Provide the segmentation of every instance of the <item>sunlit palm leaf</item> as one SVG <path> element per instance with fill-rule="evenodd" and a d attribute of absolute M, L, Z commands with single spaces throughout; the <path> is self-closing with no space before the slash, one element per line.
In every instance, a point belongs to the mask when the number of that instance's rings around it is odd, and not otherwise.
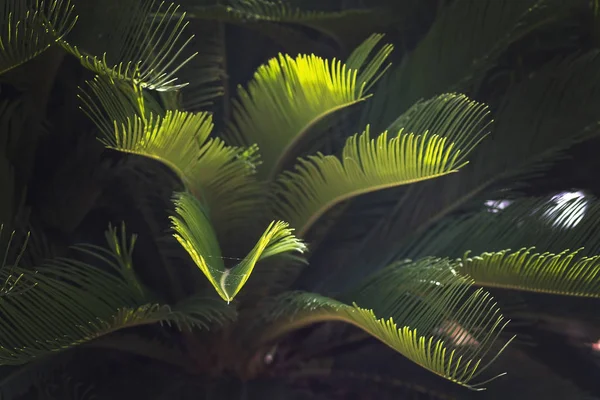
<path fill-rule="evenodd" d="M 96 99 L 84 92 L 81 97 L 84 103 L 84 110 L 97 125 L 102 135 L 101 140 L 107 147 L 124 152 L 145 156 L 161 162 L 173 170 L 191 191 L 209 205 L 212 219 L 216 222 L 220 235 L 236 227 L 236 223 L 246 219 L 247 215 L 253 211 L 259 198 L 260 188 L 254 176 L 253 155 L 256 150 L 238 148 L 226 146 L 223 141 L 217 138 L 209 139 L 213 126 L 211 114 L 205 112 L 193 113 L 178 111 L 164 111 L 138 87 L 124 84 L 104 78 L 97 78 L 88 83 Z M 226 224 L 217 223 L 224 220 L 228 220 Z"/>
<path fill-rule="evenodd" d="M 111 32 L 112 42 L 107 45 L 109 54 L 93 55 L 62 39 L 60 43 L 65 49 L 79 59 L 83 66 L 98 74 L 105 75 L 115 79 L 126 80 L 145 88 L 157 90 L 175 90 L 181 88 L 186 83 L 177 83 L 176 72 L 196 54 L 183 55 L 193 36 L 186 35 L 185 13 L 178 16 L 178 6 L 161 1 L 157 6 L 157 0 L 145 1 L 132 0 L 121 3 L 121 9 L 112 16 L 118 32 Z M 97 3 L 99 7 L 107 7 L 102 3 Z"/>
<path fill-rule="evenodd" d="M 181 309 L 155 304 L 137 280 L 132 269 L 131 258 L 134 241 L 127 241 L 123 232 L 120 239 L 112 228 L 107 234 L 110 250 L 87 245 L 76 247 L 79 254 L 104 265 L 98 266 L 73 259 L 60 258 L 48 262 L 37 270 L 25 269 L 13 264 L 5 266 L 0 272 L 1 278 L 5 283 L 0 304 L 0 365 L 18 365 L 48 353 L 62 350 L 123 328 L 155 323 L 166 323 L 189 327 L 224 321 L 231 312 L 217 303 L 209 304 L 203 309 L 183 304 Z"/>
<path fill-rule="evenodd" d="M 0 20 L 2 24 L 0 28 L 0 75 L 5 72 L 35 57 L 59 40 L 71 30 L 77 19 L 73 12 L 74 8 L 70 0 L 49 0 L 45 1 L 39 0 L 30 1 L 16 0 L 6 0 L 0 8 Z"/>
<path fill-rule="evenodd" d="M 380 238 L 386 237 L 390 224 L 396 222 L 393 218 L 393 203 L 397 203 L 396 210 L 402 210 L 403 200 L 411 191 L 417 191 L 423 184 L 410 186 L 398 186 L 385 191 L 354 198 L 352 202 L 347 203 L 347 212 L 353 214 L 353 221 L 344 232 L 355 230 L 358 234 L 349 240 L 337 241 L 336 246 L 347 242 L 349 247 L 342 257 L 333 263 L 319 258 L 310 261 L 318 266 L 307 272 L 304 278 L 314 282 L 318 281 L 321 287 L 332 284 L 344 286 L 358 281 L 377 267 L 364 259 L 375 256 L 369 249 L 393 243 Z M 459 152 L 456 164 L 460 165 L 472 157 L 472 151 L 488 133 L 492 124 L 489 109 L 484 105 L 470 99 L 465 95 L 449 93 L 418 102 L 397 118 L 392 125 L 392 133 L 401 129 L 405 132 L 414 132 L 418 134 L 427 132 L 443 136 L 447 145 L 452 142 L 453 150 Z M 463 168 L 460 173 L 444 177 L 442 181 L 466 172 Z M 425 206 L 436 199 L 428 198 L 427 202 L 417 202 Z M 323 279 L 324 272 L 330 279 Z M 389 252 L 376 255 L 385 256 Z M 324 269 L 322 262 L 328 266 Z M 438 192 L 431 196 L 439 196 Z M 394 244 L 394 252 L 398 249 Z M 386 264 L 376 264 L 382 267 Z M 372 242 L 376 238 L 377 244 Z"/>
<path fill-rule="evenodd" d="M 335 112 L 365 99 L 365 87 L 370 86 L 377 71 L 391 50 L 388 45 L 366 65 L 354 65 L 355 69 L 351 69 L 339 60 L 328 61 L 314 55 L 301 55 L 294 58 L 287 55 L 280 55 L 259 68 L 247 88 L 239 88 L 239 98 L 234 103 L 234 117 L 227 134 L 235 143 L 246 144 L 258 144 L 262 158 L 262 164 L 258 171 L 261 176 L 272 176 L 283 168 L 292 155 L 296 145 L 302 140 L 317 123 Z M 371 39 L 366 46 L 361 48 L 361 53 L 369 53 L 378 41 Z M 358 81 L 358 76 L 371 81 Z"/>
<path fill-rule="evenodd" d="M 533 253 L 534 248 L 518 250 L 512 253 L 508 250 L 492 253 L 484 253 L 478 256 L 469 257 L 467 252 L 462 261 L 463 265 L 459 270 L 473 278 L 476 285 L 563 295 L 583 297 L 600 297 L 600 256 L 586 257 L 578 257 L 578 251 L 573 252 L 566 250 L 558 254 L 550 253 Z"/>
<path fill-rule="evenodd" d="M 595 110 L 600 102 L 597 74 L 600 66 L 600 53 L 592 51 L 582 56 L 549 63 L 534 75 L 515 85 L 507 92 L 498 111 L 493 114 L 495 120 L 490 139 L 483 142 L 470 157 L 470 164 L 459 173 L 417 186 L 409 193 L 390 193 L 388 203 L 378 208 L 368 208 L 371 213 L 380 213 L 379 220 L 365 237 L 358 249 L 371 249 L 367 252 L 353 252 L 347 261 L 356 263 L 348 269 L 354 271 L 365 266 L 378 268 L 388 265 L 398 251 L 406 251 L 396 244 L 407 237 L 420 235 L 453 213 L 475 208 L 499 189 L 517 189 L 529 180 L 537 177 L 555 163 L 566 156 L 566 150 L 572 146 L 597 136 L 599 132 Z M 504 245 L 499 248 L 481 248 L 479 252 L 532 246 L 537 243 Z M 568 246 L 552 249 L 537 247 L 546 251 L 560 252 Z M 469 245 L 461 248 L 459 256 L 468 249 L 473 249 Z M 446 255 L 437 253 L 421 253 L 425 254 Z M 492 196 L 507 194 L 497 193 Z"/>
<path fill-rule="evenodd" d="M 373 54 L 374 50 L 384 36 L 383 34 L 374 34 L 369 37 L 351 53 L 345 63 L 348 68 L 352 70 L 358 70 L 357 82 L 361 85 L 366 84 L 362 91 L 367 92 L 379 79 L 392 64 L 388 64 L 385 68 L 381 68 L 393 50 L 393 45 L 387 44 L 381 47 L 378 51 Z"/>
<path fill-rule="evenodd" d="M 189 254 L 214 287 L 218 294 L 229 303 L 242 288 L 248 279 L 257 262 L 280 253 L 291 252 L 301 252 L 305 251 L 305 245 L 294 237 L 287 224 L 282 222 L 274 222 L 270 224 L 248 255 L 236 266 L 232 268 L 225 267 L 217 238 L 206 211 L 198 199 L 188 193 L 179 193 L 175 198 L 176 211 L 177 215 L 171 218 L 176 238 Z"/>
<path fill-rule="evenodd" d="M 475 137 L 471 137 L 471 142 L 467 148 L 459 148 L 446 138 L 426 131 L 421 135 L 401 131 L 394 137 L 389 140 L 387 131 L 375 139 L 371 139 L 368 127 L 364 134 L 354 136 L 348 139 L 340 159 L 335 156 L 325 156 L 321 154 L 300 161 L 294 172 L 285 171 L 278 181 L 275 195 L 284 200 L 274 202 L 277 215 L 290 222 L 293 227 L 297 228 L 300 236 L 304 235 L 319 217 L 338 203 L 356 196 L 375 191 L 430 179 L 454 172 L 466 164 L 463 156 L 473 148 Z M 468 122 L 478 125 L 487 113 L 479 113 L 480 105 L 474 105 L 474 119 Z"/>
<path fill-rule="evenodd" d="M 503 346 L 495 351 L 491 348 L 506 324 L 490 295 L 480 290 L 473 292 L 469 287 L 472 281 L 457 274 L 448 260 L 425 259 L 412 264 L 391 267 L 374 276 L 353 294 L 344 297 L 355 297 L 358 304 L 349 305 L 333 299 L 310 293 L 293 293 L 274 298 L 262 312 L 261 323 L 269 322 L 263 327 L 260 343 L 267 343 L 285 334 L 311 324 L 328 321 L 341 321 L 355 325 L 421 366 L 456 383 L 473 388 L 479 387 L 482 383 L 472 383 L 487 366 L 486 360 L 490 351 L 494 352 L 491 361 L 502 351 Z M 451 336 L 454 330 L 453 326 L 461 326 L 462 332 L 452 340 L 444 340 L 444 334 Z"/>

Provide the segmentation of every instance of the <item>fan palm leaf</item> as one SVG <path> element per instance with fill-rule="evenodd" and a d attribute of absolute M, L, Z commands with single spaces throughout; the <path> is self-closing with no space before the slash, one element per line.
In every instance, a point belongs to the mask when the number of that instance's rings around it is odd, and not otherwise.
<path fill-rule="evenodd" d="M 161 162 L 174 171 L 190 191 L 203 200 L 209 207 L 212 220 L 225 231 L 219 231 L 220 236 L 226 236 L 226 231 L 235 229 L 238 222 L 245 221 L 248 214 L 255 210 L 261 188 L 254 177 L 253 150 L 227 146 L 220 138 L 209 138 L 213 128 L 212 115 L 206 112 L 193 113 L 178 111 L 163 111 L 141 88 L 103 78 L 97 77 L 88 83 L 92 93 L 83 92 L 81 96 L 85 111 L 100 129 L 101 140 L 107 147 L 124 152 L 144 156 Z"/>
<path fill-rule="evenodd" d="M 176 210 L 176 216 L 172 217 L 172 221 L 175 232 L 175 237 L 190 255 L 198 267 L 206 276 L 220 296 L 229 303 L 242 288 L 248 279 L 257 262 L 272 256 L 286 252 L 301 252 L 305 251 L 305 245 L 294 237 L 287 224 L 279 221 L 270 224 L 248 255 L 236 266 L 232 268 L 225 267 L 216 235 L 206 212 L 199 200 L 189 193 L 178 193 L 175 198 Z"/>
<path fill-rule="evenodd" d="M 488 287 L 493 287 L 581 297 L 600 297 L 600 280 L 598 276 L 600 269 L 600 256 L 586 257 L 577 257 L 579 252 L 566 250 L 557 254 L 547 252 L 543 253 L 533 253 L 534 248 L 524 249 L 514 252 L 507 250 L 496 252 L 487 252 L 477 256 L 470 257 L 467 252 L 462 260 L 463 264 L 459 271 L 472 277 L 476 285 Z"/>
<path fill-rule="evenodd" d="M 318 322 L 339 321 L 355 325 L 414 362 L 427 369 L 456 383 L 475 389 L 482 385 L 472 381 L 487 367 L 484 361 L 506 323 L 489 294 L 481 290 L 470 291 L 471 280 L 457 274 L 451 262 L 440 259 L 424 259 L 409 265 L 395 265 L 373 276 L 355 291 L 342 297 L 357 299 L 351 304 L 312 293 L 286 293 L 265 304 L 259 319 L 262 327 L 259 343 L 266 344 L 292 331 Z M 459 326 L 469 333 L 469 343 L 443 339 L 443 330 L 450 326 Z"/>
<path fill-rule="evenodd" d="M 165 91 L 178 89 L 186 85 L 178 82 L 175 75 L 179 69 L 193 58 L 197 53 L 185 58 L 181 56 L 193 37 L 186 34 L 185 12 L 177 17 L 179 7 L 173 4 L 153 0 L 149 1 L 128 0 L 118 3 L 118 8 L 111 16 L 115 31 L 111 32 L 111 41 L 108 45 L 108 52 L 102 55 L 93 55 L 63 39 L 59 42 L 64 49 L 79 59 L 84 67 L 96 73 L 116 79 L 129 81 L 143 88 Z M 103 3 L 94 3 L 93 7 L 109 7 Z"/>
<path fill-rule="evenodd" d="M 0 270 L 2 285 L 0 308 L 2 332 L 0 336 L 0 365 L 19 365 L 41 356 L 71 347 L 124 328 L 161 322 L 187 327 L 218 323 L 231 317 L 231 312 L 218 303 L 203 303 L 201 307 L 193 307 L 183 302 L 181 309 L 155 303 L 137 280 L 132 269 L 131 257 L 134 241 L 128 242 L 124 236 L 124 228 L 120 241 L 115 230 L 111 229 L 106 233 L 110 250 L 88 245 L 83 245 L 75 248 L 80 255 L 89 257 L 96 262 L 103 263 L 102 267 L 74 259 L 60 258 L 49 261 L 37 269 L 24 269 L 15 262 L 8 264 L 6 258 Z"/>
<path fill-rule="evenodd" d="M 74 15 L 74 8 L 70 0 L 38 0 L 25 2 L 21 0 L 7 0 L 0 8 L 0 20 L 3 24 L 0 28 L 0 75 L 30 60 L 40 54 L 54 43 L 62 39 L 73 27 L 78 18 Z"/>
<path fill-rule="evenodd" d="M 257 144 L 260 150 L 262 162 L 258 172 L 261 177 L 272 177 L 287 165 L 294 154 L 295 146 L 306 137 L 316 124 L 336 112 L 366 99 L 365 88 L 372 84 L 377 72 L 391 51 L 391 46 L 385 46 L 366 64 L 358 65 L 358 61 L 365 61 L 381 37 L 369 39 L 357 49 L 361 56 L 352 57 L 353 63 L 351 68 L 339 60 L 328 61 L 314 55 L 300 55 L 295 58 L 285 55 L 280 55 L 259 68 L 247 88 L 239 87 L 238 96 L 233 105 L 234 114 L 227 133 L 228 138 L 236 144 Z"/>
<path fill-rule="evenodd" d="M 600 99 L 597 95 L 597 85 L 589 83 L 597 81 L 599 55 L 595 50 L 585 55 L 549 64 L 534 75 L 512 87 L 505 96 L 499 109 L 495 114 L 495 122 L 489 140 L 483 142 L 471 156 L 469 166 L 456 174 L 426 183 L 407 193 L 392 193 L 396 197 L 389 200 L 398 207 L 386 204 L 387 208 L 381 207 L 379 221 L 373 224 L 370 232 L 360 238 L 361 242 L 348 257 L 349 262 L 356 262 L 356 269 L 349 267 L 353 271 L 358 271 L 365 265 L 384 267 L 399 252 L 405 252 L 404 248 L 396 246 L 396 242 L 410 236 L 419 236 L 453 213 L 481 205 L 490 195 L 490 191 L 502 189 L 518 189 L 524 182 L 537 176 L 566 155 L 566 150 L 576 144 L 590 139 L 598 135 L 597 115 L 593 112 Z M 480 251 L 527 247 L 536 243 L 526 244 L 506 245 L 496 249 L 484 248 Z M 369 261 L 356 252 L 370 247 Z M 583 106 L 577 103 L 584 97 Z M 551 250 L 558 253 L 565 248 Z M 382 241 L 383 237 L 396 239 Z M 506 192 L 498 195 L 505 196 L 511 194 Z M 460 251 L 468 250 L 468 246 Z"/>
<path fill-rule="evenodd" d="M 482 286 L 582 297 L 598 297 L 598 234 L 597 226 L 600 210 L 599 202 L 585 198 L 576 198 L 557 205 L 553 197 L 517 199 L 504 209 L 490 209 L 458 217 L 447 218 L 431 230 L 399 245 L 406 250 L 398 254 L 398 258 L 417 257 L 424 254 L 455 257 L 465 253 L 461 258 L 463 265 L 459 270 L 473 278 L 477 285 Z M 590 244 L 589 248 L 580 248 L 574 251 L 566 250 L 570 245 L 574 248 Z M 527 246 L 512 252 L 506 248 Z"/>
<path fill-rule="evenodd" d="M 465 158 L 483 136 L 481 131 L 487 127 L 486 121 L 488 116 L 487 108 L 463 96 L 450 94 L 441 96 L 423 105 L 418 103 L 415 110 L 404 117 L 418 130 L 407 132 L 400 130 L 397 135 L 388 140 L 388 131 L 371 140 L 369 128 L 361 135 L 355 135 L 347 140 L 340 158 L 331 155 L 327 156 L 320 154 L 299 161 L 295 171 L 282 173 L 274 191 L 277 201 L 272 202 L 276 208 L 276 214 L 290 223 L 303 236 L 319 217 L 338 203 L 362 194 L 439 177 L 456 171 L 466 164 Z M 446 134 L 456 141 L 452 143 Z M 431 115 L 435 115 L 440 119 L 436 120 Z M 429 126 L 434 130 L 428 133 Z"/>

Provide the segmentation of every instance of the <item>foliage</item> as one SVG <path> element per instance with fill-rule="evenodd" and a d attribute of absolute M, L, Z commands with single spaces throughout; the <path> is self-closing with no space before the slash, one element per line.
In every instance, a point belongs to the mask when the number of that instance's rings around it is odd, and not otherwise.
<path fill-rule="evenodd" d="M 69 1 L 9 0 L 0 9 L 0 92 L 0 242 L 3 252 L 0 274 L 0 391 L 7 398 L 187 398 L 189 392 L 209 398 L 321 395 L 325 398 L 369 398 L 379 386 L 360 383 L 374 376 L 379 383 L 412 380 L 412 394 L 467 398 L 476 390 L 508 396 L 528 365 L 530 381 L 550 381 L 547 395 L 576 397 L 593 388 L 593 379 L 565 371 L 513 338 L 524 333 L 543 351 L 551 325 L 563 320 L 571 301 L 594 301 L 598 296 L 598 202 L 590 196 L 557 206 L 557 192 L 570 186 L 569 177 L 557 179 L 559 188 L 534 194 L 581 146 L 594 146 L 598 131 L 598 53 L 582 20 L 595 18 L 597 6 L 584 1 L 529 0 L 525 1 L 472 0 L 407 2 L 401 7 L 388 1 L 315 4 L 278 0 L 182 1 L 182 5 L 146 0 Z M 429 5 L 431 25 L 417 29 L 395 14 L 417 15 Z M 562 56 L 548 61 L 543 49 L 551 31 L 568 38 L 555 47 Z M 354 377 L 349 389 L 318 390 L 338 373 Z M 375 370 L 389 354 L 395 357 L 387 375 Z M 394 40 L 398 32 L 418 35 L 414 43 Z M 503 376 L 503 389 L 493 382 L 507 371 L 515 371 L 517 382 Z M 585 326 L 591 336 L 600 324 Z M 523 295 L 520 308 L 510 301 Z M 534 326 L 531 315 L 545 322 Z"/>

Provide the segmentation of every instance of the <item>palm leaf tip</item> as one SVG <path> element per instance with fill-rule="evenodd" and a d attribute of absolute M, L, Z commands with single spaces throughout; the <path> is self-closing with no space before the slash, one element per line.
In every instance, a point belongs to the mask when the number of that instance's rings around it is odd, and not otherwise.
<path fill-rule="evenodd" d="M 223 300 L 230 302 L 237 295 L 249 278 L 254 268 L 259 261 L 278 254 L 290 252 L 303 252 L 306 248 L 305 244 L 292 235 L 292 231 L 285 222 L 277 221 L 270 224 L 248 255 L 236 266 L 228 269 L 224 264 L 216 234 L 212 227 L 209 215 L 201 202 L 190 193 L 178 193 L 174 199 L 176 216 L 171 217 L 175 237 L 211 283 Z"/>
<path fill-rule="evenodd" d="M 362 86 L 363 92 L 368 92 L 391 65 L 389 62 L 385 67 L 382 67 L 395 47 L 391 44 L 386 44 L 382 46 L 375 53 L 374 51 L 379 42 L 384 38 L 384 34 L 374 34 L 369 37 L 359 46 L 352 52 L 346 61 L 346 64 L 350 69 L 358 71 L 357 82 Z M 370 58 L 370 62 L 366 61 Z"/>
<path fill-rule="evenodd" d="M 462 261 L 461 272 L 470 275 L 478 285 L 485 286 L 553 294 L 582 297 L 600 298 L 600 256 L 584 257 L 577 258 L 579 251 L 572 251 L 566 250 L 560 253 L 533 253 L 534 247 L 522 249 L 512 253 L 508 250 L 484 253 L 478 256 L 469 257 L 467 252 Z"/>
<path fill-rule="evenodd" d="M 175 74 L 198 53 L 183 56 L 194 36 L 187 36 L 186 29 L 188 24 L 185 13 L 180 13 L 177 5 L 162 1 L 150 0 L 148 1 L 123 3 L 119 5 L 121 11 L 112 17 L 114 24 L 113 40 L 107 45 L 111 50 L 101 56 L 91 54 L 64 40 L 58 42 L 67 51 L 79 59 L 83 66 L 97 74 L 132 83 L 144 88 L 160 91 L 177 90 L 187 85 L 186 83 L 178 84 Z"/>
<path fill-rule="evenodd" d="M 34 58 L 68 33 L 76 23 L 77 19 L 73 12 L 74 8 L 70 0 L 54 0 L 44 1 L 36 0 L 26 5 L 20 0 L 6 0 L 0 10 L 0 20 L 2 24 L 0 28 L 0 75 Z"/>

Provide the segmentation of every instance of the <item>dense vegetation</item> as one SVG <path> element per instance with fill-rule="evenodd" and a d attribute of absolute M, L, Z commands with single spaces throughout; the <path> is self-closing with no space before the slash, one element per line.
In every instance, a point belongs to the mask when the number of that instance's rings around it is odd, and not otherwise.
<path fill-rule="evenodd" d="M 600 395 L 595 355 L 600 347 L 600 325 L 595 312 L 600 286 L 599 186 L 596 179 L 600 100 L 599 4 L 585 0 L 371 0 L 367 2 L 347 0 L 182 0 L 177 5 L 150 0 L 0 0 L 0 246 L 2 250 L 0 302 L 0 392 L 5 399 L 151 399 L 306 398 L 339 399 L 402 398 L 507 398 L 582 399 Z"/>

